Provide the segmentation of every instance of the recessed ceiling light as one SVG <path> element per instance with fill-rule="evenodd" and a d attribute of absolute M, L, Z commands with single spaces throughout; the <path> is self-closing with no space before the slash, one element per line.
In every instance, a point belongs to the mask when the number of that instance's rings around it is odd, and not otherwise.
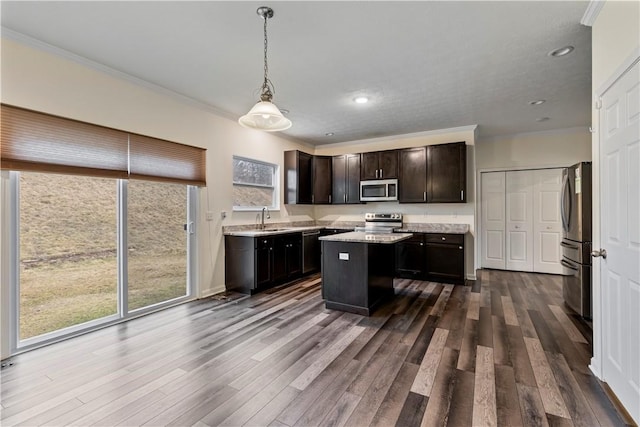
<path fill-rule="evenodd" d="M 574 46 L 565 46 L 554 50 L 548 53 L 550 54 L 547 55 L 554 57 L 559 57 L 564 56 L 570 53 L 574 50 Z"/>
<path fill-rule="evenodd" d="M 550 120 L 550 118 L 548 117 L 540 117 L 542 118 L 538 118 L 537 117 L 536 122 L 544 122 Z"/>
<path fill-rule="evenodd" d="M 325 136 L 332 136 L 335 134 L 332 132 L 329 132 L 325 133 Z"/>
<path fill-rule="evenodd" d="M 540 105 L 546 102 L 546 100 L 541 99 L 539 100 L 530 101 L 529 103 L 531 105 Z"/>
<path fill-rule="evenodd" d="M 369 98 L 365 96 L 358 96 L 353 99 L 353 101 L 359 104 L 364 104 L 368 102 L 369 100 Z"/>

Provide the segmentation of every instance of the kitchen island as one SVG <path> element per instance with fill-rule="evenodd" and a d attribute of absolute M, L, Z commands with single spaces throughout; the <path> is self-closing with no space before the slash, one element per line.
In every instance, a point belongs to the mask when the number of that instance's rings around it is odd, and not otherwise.
<path fill-rule="evenodd" d="M 370 315 L 377 305 L 394 296 L 393 284 L 394 270 L 395 243 L 411 238 L 413 234 L 407 233 L 372 234 L 363 232 L 349 232 L 336 235 L 320 237 L 322 244 L 322 293 L 326 308 L 350 312 L 363 315 Z"/>

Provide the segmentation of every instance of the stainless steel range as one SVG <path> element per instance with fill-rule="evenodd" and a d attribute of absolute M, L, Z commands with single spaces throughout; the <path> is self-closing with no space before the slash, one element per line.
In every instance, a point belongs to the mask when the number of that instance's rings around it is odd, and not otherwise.
<path fill-rule="evenodd" d="M 365 213 L 365 227 L 356 227 L 355 231 L 377 234 L 386 234 L 393 233 L 395 229 L 401 228 L 403 224 L 403 215 L 400 213 Z"/>

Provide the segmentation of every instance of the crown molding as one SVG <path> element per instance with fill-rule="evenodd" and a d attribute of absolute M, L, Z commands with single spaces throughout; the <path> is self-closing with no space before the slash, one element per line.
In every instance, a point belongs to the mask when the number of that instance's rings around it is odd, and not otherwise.
<path fill-rule="evenodd" d="M 316 148 L 330 148 L 357 145 L 361 145 L 389 141 L 430 136 L 459 132 L 476 132 L 478 125 L 468 125 L 459 127 L 417 132 L 413 133 L 401 134 L 367 139 L 347 141 L 329 144 L 321 144 L 316 146 Z"/>
<path fill-rule="evenodd" d="M 504 135 L 497 135 L 497 136 L 481 138 L 475 142 L 479 143 L 488 142 L 493 142 L 530 136 L 560 135 L 565 134 L 578 133 L 582 132 L 586 134 L 590 134 L 588 125 L 575 127 L 556 129 L 539 131 L 527 132 Z"/>
<path fill-rule="evenodd" d="M 91 69 L 145 88 L 157 93 L 170 97 L 180 102 L 231 120 L 237 121 L 237 115 L 231 113 L 190 97 L 183 95 L 164 87 L 110 67 L 101 63 L 91 60 L 69 51 L 50 44 L 5 27 L 0 27 L 2 37 L 51 54 L 61 58 L 66 59 Z"/>
<path fill-rule="evenodd" d="M 585 26 L 592 27 L 605 3 L 605 0 L 591 0 L 588 5 L 584 13 L 580 23 Z"/>

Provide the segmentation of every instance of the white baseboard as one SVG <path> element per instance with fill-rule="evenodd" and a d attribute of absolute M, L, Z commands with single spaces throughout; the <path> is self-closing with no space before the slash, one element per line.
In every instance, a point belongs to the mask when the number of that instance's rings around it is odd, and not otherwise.
<path fill-rule="evenodd" d="M 224 285 L 220 285 L 213 288 L 206 289 L 201 291 L 199 297 L 198 295 L 198 299 L 208 298 L 209 297 L 220 293 L 225 292 L 226 289 Z"/>

